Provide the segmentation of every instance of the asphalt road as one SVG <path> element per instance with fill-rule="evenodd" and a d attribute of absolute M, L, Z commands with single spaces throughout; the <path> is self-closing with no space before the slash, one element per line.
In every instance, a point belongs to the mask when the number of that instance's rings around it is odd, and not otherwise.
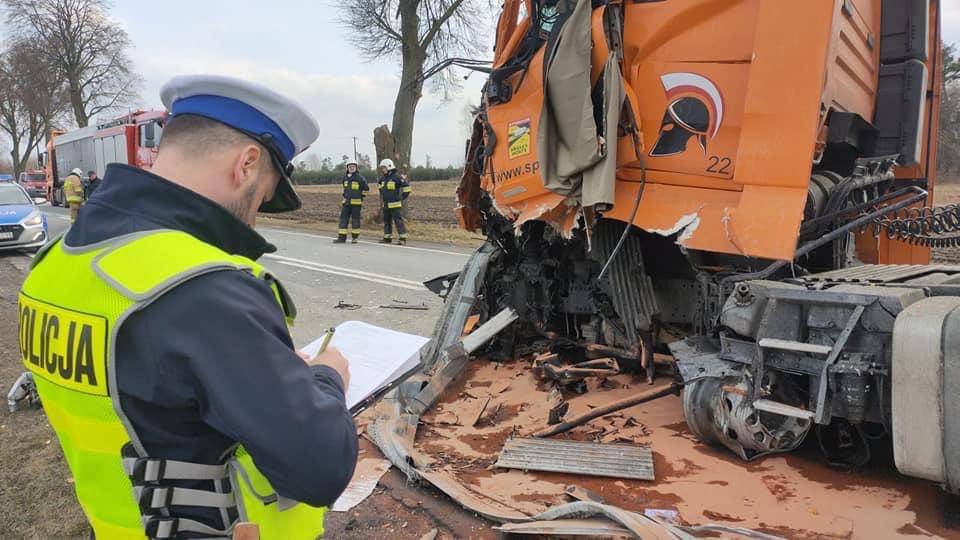
<path fill-rule="evenodd" d="M 295 343 L 299 348 L 323 333 L 324 329 L 348 320 L 359 320 L 397 330 L 429 337 L 443 302 L 422 286 L 422 281 L 461 270 L 471 251 L 467 248 L 412 243 L 407 246 L 383 245 L 363 240 L 358 244 L 332 244 L 333 237 L 273 227 L 257 229 L 278 248 L 277 252 L 263 257 L 260 261 L 279 278 L 294 298 L 298 311 L 297 325 L 292 330 Z M 48 218 L 51 236 L 55 237 L 69 227 L 68 211 L 60 207 L 43 206 Z M 382 305 L 425 306 L 427 310 L 401 310 L 381 308 Z M 341 302 L 358 306 L 351 309 L 335 308 Z"/>

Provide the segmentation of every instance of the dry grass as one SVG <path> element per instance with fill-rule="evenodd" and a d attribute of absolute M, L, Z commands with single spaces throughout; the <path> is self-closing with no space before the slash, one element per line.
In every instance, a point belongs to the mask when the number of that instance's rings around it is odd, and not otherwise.
<path fill-rule="evenodd" d="M 446 180 L 444 181 L 413 181 L 412 186 L 415 194 L 420 197 L 447 197 L 452 199 L 455 195 L 459 180 Z M 329 185 L 317 185 L 297 186 L 297 191 L 301 193 L 317 193 L 340 194 L 342 187 L 338 184 L 331 184 Z M 367 179 L 372 191 L 376 190 L 375 180 Z"/>
<path fill-rule="evenodd" d="M 408 212 L 407 223 L 410 239 L 474 247 L 482 243 L 483 237 L 459 229 L 455 212 L 455 193 L 459 181 L 449 180 L 445 181 L 413 182 L 413 194 L 408 200 Z M 342 187 L 338 185 L 320 185 L 316 186 L 301 186 L 297 188 L 303 202 L 303 208 L 295 212 L 259 218 L 263 223 L 296 227 L 308 230 L 335 233 L 340 211 Z M 362 212 L 362 235 L 368 239 L 382 237 L 382 226 L 379 220 L 380 198 L 375 186 L 371 184 L 371 191 L 365 201 Z"/>
<path fill-rule="evenodd" d="M 408 235 L 412 240 L 469 247 L 478 247 L 484 240 L 483 236 L 460 229 L 455 226 L 450 226 L 433 223 L 407 222 Z M 257 223 L 265 225 L 299 229 L 308 231 L 335 235 L 338 227 L 336 222 L 328 221 L 282 219 L 260 216 Z M 381 225 L 365 220 L 361 228 L 361 239 L 370 240 L 377 240 L 382 238 L 383 233 Z"/>

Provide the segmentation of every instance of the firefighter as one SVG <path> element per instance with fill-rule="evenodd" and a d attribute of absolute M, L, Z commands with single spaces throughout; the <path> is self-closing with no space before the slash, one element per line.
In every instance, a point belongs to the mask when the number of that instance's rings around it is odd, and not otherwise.
<path fill-rule="evenodd" d="M 84 189 L 82 177 L 82 170 L 79 168 L 74 168 L 66 178 L 63 184 L 63 189 L 65 198 L 70 210 L 70 215 L 71 223 L 75 222 L 78 216 L 78 212 L 84 201 Z"/>
<path fill-rule="evenodd" d="M 333 243 L 345 243 L 348 231 L 348 224 L 352 225 L 351 242 L 354 244 L 358 243 L 359 232 L 361 224 L 361 212 L 363 200 L 369 190 L 368 184 L 363 176 L 359 172 L 357 160 L 349 160 L 346 166 L 346 173 L 342 182 L 343 190 L 343 197 L 338 228 L 338 236 Z"/>
<path fill-rule="evenodd" d="M 318 125 L 300 105 L 262 86 L 226 77 L 195 75 L 174 78 L 161 89 L 161 99 L 170 116 L 151 171 L 114 163 L 107 167 L 103 183 L 67 235 L 44 248 L 23 285 L 19 315 L 38 322 L 24 328 L 22 359 L 31 372 L 74 479 L 77 496 L 97 539 L 230 537 L 237 521 L 257 523 L 261 539 L 314 538 L 322 535 L 324 513 L 349 484 L 357 458 L 357 431 L 344 399 L 350 373 L 345 359 L 333 348 L 309 360 L 295 352 L 288 329 L 297 311 L 285 289 L 256 259 L 276 249 L 253 228 L 258 212 L 286 212 L 302 206 L 290 180 L 291 160 L 318 137 Z"/>
<path fill-rule="evenodd" d="M 383 208 L 384 236 L 380 243 L 385 244 L 392 244 L 392 230 L 395 223 L 399 237 L 398 244 L 405 245 L 407 238 L 402 206 L 410 192 L 405 190 L 408 185 L 398 172 L 394 163 L 391 159 L 383 159 L 379 165 L 382 176 L 379 180 L 379 187 Z"/>

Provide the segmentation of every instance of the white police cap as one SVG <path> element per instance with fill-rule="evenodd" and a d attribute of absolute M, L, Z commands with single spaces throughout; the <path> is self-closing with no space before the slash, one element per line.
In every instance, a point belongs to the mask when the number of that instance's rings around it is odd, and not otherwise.
<path fill-rule="evenodd" d="M 231 77 L 212 75 L 184 75 L 175 77 L 163 86 L 160 93 L 162 102 L 172 118 L 182 115 L 197 115 L 220 122 L 244 133 L 264 145 L 269 151 L 283 178 L 278 186 L 276 196 L 259 208 L 265 212 L 280 212 L 298 209 L 301 204 L 289 178 L 293 168 L 290 163 L 293 157 L 305 150 L 315 141 L 319 133 L 318 123 L 300 104 L 262 85 Z"/>

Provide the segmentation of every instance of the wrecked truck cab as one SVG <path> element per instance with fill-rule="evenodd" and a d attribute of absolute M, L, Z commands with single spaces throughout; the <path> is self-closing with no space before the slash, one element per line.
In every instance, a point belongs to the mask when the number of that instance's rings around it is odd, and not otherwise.
<path fill-rule="evenodd" d="M 819 2 L 553 2 L 507 0 L 498 26 L 494 60 L 467 148 L 466 163 L 457 195 L 459 223 L 489 239 L 449 294 L 431 358 L 456 342 L 469 315 L 485 323 L 509 311 L 517 320 L 488 339 L 477 354 L 494 361 L 530 360 L 530 370 L 571 395 L 586 389 L 579 375 L 619 371 L 672 379 L 684 386 L 682 409 L 688 430 L 700 441 L 727 448 L 744 460 L 795 450 L 809 442 L 830 465 L 861 466 L 892 449 L 899 472 L 938 483 L 954 494 L 960 489 L 960 426 L 955 426 L 958 361 L 953 302 L 960 297 L 960 267 L 930 265 L 931 248 L 960 245 L 955 207 L 931 207 L 942 73 L 938 0 Z M 553 407 L 549 418 L 562 421 L 563 408 Z"/>

